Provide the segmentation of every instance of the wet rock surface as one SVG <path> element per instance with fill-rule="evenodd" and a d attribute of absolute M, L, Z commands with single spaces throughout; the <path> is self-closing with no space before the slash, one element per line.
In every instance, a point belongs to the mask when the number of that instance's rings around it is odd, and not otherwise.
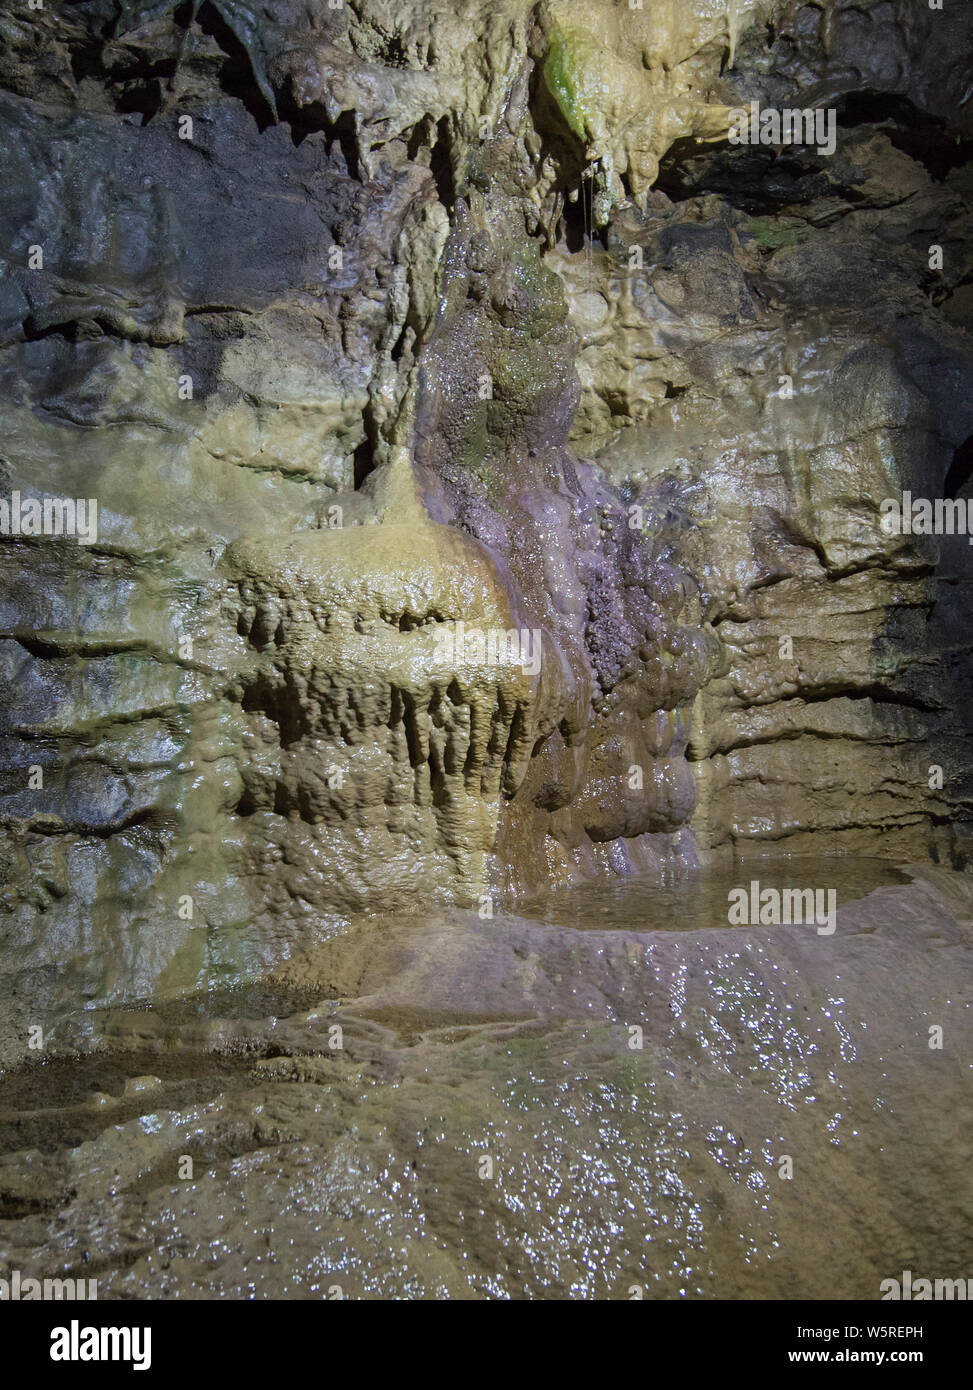
<path fill-rule="evenodd" d="M 881 506 L 904 492 L 967 506 L 973 473 L 971 14 L 898 1 L 668 0 L 634 10 L 610 0 L 204 4 L 48 0 L 43 11 L 0 2 L 0 498 L 87 501 L 87 537 L 0 527 L 0 1251 L 12 1266 L 98 1275 L 109 1294 L 455 1296 L 875 1296 L 880 1277 L 968 1261 L 970 680 L 968 536 L 891 533 Z M 790 880 L 843 890 L 840 929 L 726 927 L 726 880 L 740 853 L 807 855 Z M 836 147 L 731 143 L 734 110 L 751 104 L 831 113 Z M 911 886 L 872 859 L 925 864 Z"/>
<path fill-rule="evenodd" d="M 420 874 L 435 902 L 499 905 L 580 877 L 663 870 L 741 848 L 916 855 L 962 864 L 970 801 L 966 538 L 886 535 L 878 507 L 898 491 L 966 497 L 972 361 L 968 328 L 970 129 L 962 76 L 964 17 L 874 6 L 672 6 L 641 12 L 588 4 L 252 9 L 228 1 L 198 10 L 94 3 L 6 15 L 0 82 L 4 141 L 2 348 L 5 494 L 96 499 L 96 540 L 10 534 L 0 543 L 5 973 L 16 992 L 50 1011 L 76 992 L 93 1001 L 226 986 L 273 966 L 292 935 L 363 910 L 396 911 Z M 732 108 L 786 99 L 834 110 L 841 134 L 835 152 L 727 144 Z M 509 651 L 499 670 L 472 647 L 439 645 L 456 626 L 537 639 L 538 673 Z"/>
<path fill-rule="evenodd" d="M 246 992 L 76 1018 L 61 1036 L 64 1055 L 5 1075 L 0 1130 L 0 1260 L 30 1273 L 99 1278 L 99 1297 L 668 1298 L 879 1298 L 879 1283 L 907 1268 L 960 1276 L 973 1255 L 970 1186 L 971 890 L 968 876 L 914 869 L 914 884 L 884 887 L 841 908 L 832 938 L 807 927 L 735 928 L 644 930 L 637 899 L 616 930 L 599 929 L 596 902 L 581 911 L 589 930 L 508 917 L 484 923 L 470 913 L 361 923 L 346 936 L 299 953 L 283 973 Z M 942 1049 L 929 1047 L 933 1027 L 942 1028 Z M 70 1030 L 85 1051 L 70 1056 Z"/>

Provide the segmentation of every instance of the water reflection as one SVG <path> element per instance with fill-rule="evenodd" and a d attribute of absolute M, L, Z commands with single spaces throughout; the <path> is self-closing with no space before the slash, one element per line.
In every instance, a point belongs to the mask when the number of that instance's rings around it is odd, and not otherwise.
<path fill-rule="evenodd" d="M 762 889 L 812 888 L 836 891 L 838 907 L 860 899 L 879 888 L 910 883 L 910 877 L 891 862 L 882 859 L 814 856 L 770 856 L 739 859 L 729 868 L 700 869 L 675 880 L 659 882 L 654 879 L 616 879 L 558 889 L 533 899 L 520 912 L 529 919 L 580 930 L 689 931 L 728 927 L 728 893 L 757 879 Z"/>

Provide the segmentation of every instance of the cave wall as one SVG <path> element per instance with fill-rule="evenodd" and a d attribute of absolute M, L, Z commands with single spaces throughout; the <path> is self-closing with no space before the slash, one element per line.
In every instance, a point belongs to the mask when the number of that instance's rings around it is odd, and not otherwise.
<path fill-rule="evenodd" d="M 888 495 L 967 496 L 972 425 L 970 15 L 908 3 L 816 4 L 521 2 L 159 5 L 94 2 L 0 7 L 3 202 L 0 206 L 0 495 L 98 499 L 98 537 L 0 536 L 0 839 L 4 974 L 24 1020 L 86 1002 L 197 987 L 258 970 L 350 914 L 438 901 L 490 907 L 582 874 L 676 871 L 739 848 L 929 856 L 961 863 L 971 799 L 967 539 L 887 534 L 878 509 Z M 729 145 L 730 111 L 747 101 L 836 111 L 837 151 Z M 537 636 L 538 668 L 449 642 L 456 625 Z"/>

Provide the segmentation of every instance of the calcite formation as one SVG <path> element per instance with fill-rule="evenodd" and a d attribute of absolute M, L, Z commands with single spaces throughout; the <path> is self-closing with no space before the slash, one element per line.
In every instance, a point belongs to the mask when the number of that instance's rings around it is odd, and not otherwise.
<path fill-rule="evenodd" d="M 98 539 L 23 534 L 0 537 L 0 834 L 8 1040 L 72 1007 L 235 981 L 352 915 L 436 901 L 490 910 L 547 886 L 601 873 L 678 871 L 746 847 L 932 856 L 961 867 L 972 801 L 966 536 L 890 535 L 879 510 L 888 496 L 967 497 L 973 457 L 970 16 L 957 5 L 710 0 L 458 0 L 164 4 L 90 0 L 0 8 L 3 203 L 0 207 L 0 494 L 98 500 Z M 731 113 L 749 104 L 834 111 L 838 149 L 729 143 Z M 537 671 L 496 634 L 537 634 Z"/>

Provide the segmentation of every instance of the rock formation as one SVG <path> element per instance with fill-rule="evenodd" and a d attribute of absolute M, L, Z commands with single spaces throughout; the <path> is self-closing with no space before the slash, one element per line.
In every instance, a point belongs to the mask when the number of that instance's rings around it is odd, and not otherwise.
<path fill-rule="evenodd" d="M 232 983 L 352 915 L 428 904 L 511 904 L 549 885 L 601 874 L 676 871 L 747 848 L 927 856 L 961 867 L 971 806 L 967 535 L 895 535 L 881 524 L 885 498 L 968 499 L 973 460 L 971 15 L 899 0 L 793 4 L 786 0 L 556 0 L 153 3 L 92 0 L 1 8 L 0 497 L 96 500 L 97 538 L 22 533 L 0 536 L 0 850 L 5 980 L 15 1004 L 5 1037 L 77 1005 Z M 837 148 L 730 143 L 733 112 L 750 105 L 835 112 Z"/>

